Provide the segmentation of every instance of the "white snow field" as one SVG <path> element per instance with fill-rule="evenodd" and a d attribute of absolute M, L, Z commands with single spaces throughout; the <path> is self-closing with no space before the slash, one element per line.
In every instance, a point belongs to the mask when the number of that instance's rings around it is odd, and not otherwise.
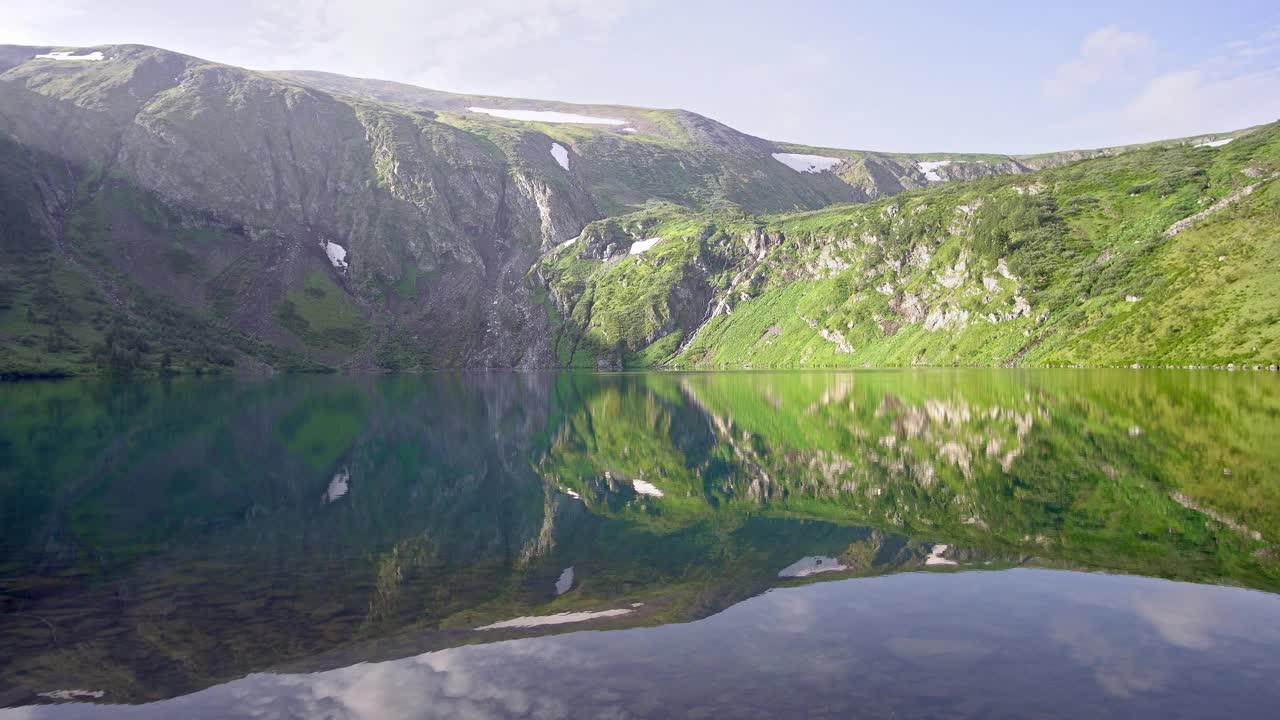
<path fill-rule="evenodd" d="M 924 174 L 926 179 L 932 182 L 940 182 L 944 180 L 936 171 L 938 168 L 947 166 L 951 164 L 952 160 L 945 160 L 941 161 L 921 161 L 917 163 L 918 169 Z"/>
<path fill-rule="evenodd" d="M 816 173 L 827 171 L 841 163 L 844 159 L 817 155 L 786 153 L 771 153 L 772 157 L 776 160 L 799 172 Z"/>
<path fill-rule="evenodd" d="M 948 550 L 949 546 L 945 544 L 939 544 L 932 547 L 929 555 L 925 560 L 925 565 L 957 565 L 955 561 L 944 557 L 943 554 Z"/>
<path fill-rule="evenodd" d="M 640 254 L 654 247 L 662 238 L 660 237 L 655 237 L 644 240 L 634 242 L 631 246 L 629 254 L 634 255 Z"/>
<path fill-rule="evenodd" d="M 325 246 L 326 253 L 332 265 L 339 270 L 344 270 L 349 266 L 345 259 L 347 252 L 342 246 L 332 242 L 327 242 Z"/>
<path fill-rule="evenodd" d="M 565 170 L 569 171 L 569 158 L 567 149 L 559 143 L 553 143 L 550 150 L 551 154 L 558 164 Z"/>
<path fill-rule="evenodd" d="M 664 497 L 663 491 L 656 486 L 646 481 L 645 480 L 633 480 L 633 486 L 636 492 L 640 494 L 658 497 Z"/>
<path fill-rule="evenodd" d="M 849 569 L 834 558 L 823 556 L 806 556 L 778 572 L 778 576 L 783 578 L 804 577 L 820 573 L 841 571 Z"/>
<path fill-rule="evenodd" d="M 84 55 L 75 55 L 73 51 L 56 51 L 45 54 L 39 54 L 34 57 L 41 59 L 46 59 L 66 61 L 99 61 L 104 59 L 103 53 L 99 51 L 95 51 Z"/>
<path fill-rule="evenodd" d="M 467 107 L 469 111 L 506 119 L 534 122 L 622 125 L 628 122 L 621 119 L 590 116 L 552 111 L 498 109 L 475 107 Z"/>
<path fill-rule="evenodd" d="M 524 616 L 479 627 L 475 630 L 487 630 L 509 628 L 525 628 L 581 622 L 601 618 L 620 616 L 633 612 L 628 608 L 597 611 L 564 612 L 545 616 Z"/>

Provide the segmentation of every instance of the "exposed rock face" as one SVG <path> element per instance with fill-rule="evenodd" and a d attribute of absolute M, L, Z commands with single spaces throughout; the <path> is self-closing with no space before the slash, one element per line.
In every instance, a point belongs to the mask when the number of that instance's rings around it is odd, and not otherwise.
<path fill-rule="evenodd" d="M 637 142 L 633 134 L 615 127 L 560 139 L 561 146 L 572 146 L 573 156 L 569 174 L 591 190 L 606 215 L 638 207 L 648 200 L 662 200 L 688 206 L 705 206 L 710 201 L 737 206 L 751 212 L 770 212 L 822 207 L 836 202 L 859 201 L 903 190 L 892 171 L 869 181 L 863 173 L 798 172 L 774 160 L 771 154 L 785 149 L 778 144 L 742 133 L 722 123 L 689 111 L 645 111 L 619 106 L 581 106 L 545 101 L 504 100 L 502 104 L 528 109 L 575 112 L 624 119 L 639 138 L 660 139 L 661 143 Z M 317 72 L 290 72 L 276 75 L 312 87 L 368 100 L 389 101 L 427 111 L 447 122 L 454 116 L 464 116 L 468 122 L 492 122 L 467 111 L 478 99 L 385 81 L 357 79 Z M 554 163 L 547 150 L 550 144 L 544 137 L 536 143 L 541 155 L 526 154 L 540 163 Z"/>
<path fill-rule="evenodd" d="M 1166 229 L 1164 233 L 1165 237 L 1173 237 L 1199 221 L 1222 210 L 1241 199 L 1250 195 L 1258 188 L 1259 183 L 1254 183 L 1228 195 L 1204 210 L 1196 214 L 1175 223 Z"/>
<path fill-rule="evenodd" d="M 839 330 L 831 330 L 823 328 L 819 332 L 820 336 L 825 340 L 836 345 L 836 351 L 840 353 L 849 354 L 853 353 L 854 349 L 844 336 Z"/>
<path fill-rule="evenodd" d="M 924 329 L 931 331 L 936 331 L 964 327 L 968 322 L 970 312 L 959 308 L 951 307 L 935 309 L 924 320 Z"/>

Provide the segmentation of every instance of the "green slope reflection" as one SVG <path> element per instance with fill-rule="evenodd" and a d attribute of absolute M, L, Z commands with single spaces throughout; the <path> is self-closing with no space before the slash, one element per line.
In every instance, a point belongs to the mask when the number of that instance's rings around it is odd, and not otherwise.
<path fill-rule="evenodd" d="M 581 410 L 567 418 L 539 470 L 543 476 L 582 495 L 591 509 L 652 527 L 657 532 L 719 517 L 754 516 L 819 519 L 838 524 L 861 524 L 956 545 L 955 558 L 968 549 L 1036 557 L 1035 561 L 1274 589 L 1280 576 L 1273 545 L 1280 537 L 1280 386 L 1274 377 L 1118 371 L 976 371 L 824 374 L 703 374 L 565 379 Z"/>

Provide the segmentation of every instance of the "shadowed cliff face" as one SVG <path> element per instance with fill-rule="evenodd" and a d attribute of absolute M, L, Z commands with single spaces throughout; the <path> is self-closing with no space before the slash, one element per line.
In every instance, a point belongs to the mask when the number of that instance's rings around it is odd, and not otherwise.
<path fill-rule="evenodd" d="M 136 701 L 205 686 L 211 677 L 232 676 L 400 631 L 433 629 L 459 611 L 499 598 L 513 572 L 528 567 L 538 579 L 564 568 L 542 566 L 562 522 L 573 522 L 575 504 L 549 497 L 526 461 L 550 414 L 548 377 L 469 377 L 336 382 L 312 379 L 246 385 L 234 382 L 119 385 L 27 385 L 3 420 L 5 559 L 3 636 L 26 637 L 31 613 L 56 623 L 55 635 L 28 639 L 30 652 L 6 651 L 6 677 L 75 673 L 114 686 L 113 695 Z M 135 626 L 124 635 L 99 630 L 110 613 Z M 10 591 L 25 597 L 24 610 L 7 604 Z M 20 579 L 11 573 L 10 561 L 27 567 Z M 170 650 L 189 657 L 175 665 Z"/>
<path fill-rule="evenodd" d="M 0 705 L 38 700 L 38 693 L 73 687 L 105 692 L 104 703 L 152 701 L 269 668 L 308 671 L 532 634 L 685 622 L 713 614 L 773 587 L 918 570 L 989 570 L 1021 565 L 1124 573 L 1280 590 L 1274 407 L 1278 391 L 1270 376 L 974 371 L 909 373 L 697 375 L 478 374 L 135 383 L 80 381 L 8 385 L 0 407 Z M 529 620 L 560 613 L 586 613 L 557 626 Z"/>
<path fill-rule="evenodd" d="M 571 156 L 571 174 L 550 154 L 552 140 L 537 127 L 439 118 L 435 112 L 350 97 L 341 98 L 290 81 L 141 46 L 112 46 L 95 63 L 34 59 L 40 49 L 10 52 L 13 66 L 0 77 L 0 122 L 16 176 L 2 203 L 37 229 L 49 253 L 17 247 L 5 263 L 20 296 L 40 291 L 21 280 L 31 266 L 72 277 L 61 294 L 97 293 L 104 318 L 60 317 L 34 319 L 31 335 L 66 336 L 50 350 L 68 370 L 110 364 L 116 344 L 106 337 L 112 324 L 141 327 L 159 336 L 153 317 L 132 304 L 175 303 L 216 336 L 225 328 L 246 335 L 249 341 L 209 340 L 244 365 L 262 359 L 277 367 L 308 361 L 356 367 L 552 366 L 546 311 L 524 275 L 543 249 L 574 235 L 606 207 L 647 200 L 666 183 L 656 165 L 672 165 L 672 149 L 614 138 L 595 140 L 618 151 Z M 690 178 L 716 172 L 716 152 L 689 147 L 703 166 L 669 188 L 672 198 L 705 203 Z M 220 364 L 186 342 L 165 351 L 187 369 Z M 154 370 L 165 353 L 132 348 L 135 363 Z M 808 182 L 780 164 L 765 175 L 785 185 Z M 53 316 L 84 314 L 60 309 L 70 302 L 32 303 Z M 763 187 L 729 194 L 741 200 L 777 194 Z M 815 207 L 835 198 L 812 193 L 794 202 Z M 640 185 L 610 178 L 655 172 Z"/>
<path fill-rule="evenodd" d="M 102 62 L 75 62 L 29 59 L 0 76 L 0 123 L 16 172 L 23 172 L 3 201 L 18 209 L 56 251 L 38 258 L 18 247 L 5 265 L 53 264 L 107 297 L 122 322 L 141 321 L 129 304 L 147 294 L 190 310 L 212 326 L 224 326 L 294 354 L 335 366 L 532 366 L 549 364 L 544 313 L 538 312 L 523 276 L 544 245 L 572 234 L 599 214 L 591 197 L 569 178 L 548 176 L 557 166 L 545 147 L 534 161 L 531 139 L 503 149 L 484 138 L 432 120 L 431 114 L 336 98 L 278 79 L 149 48 L 121 46 L 108 49 Z"/>

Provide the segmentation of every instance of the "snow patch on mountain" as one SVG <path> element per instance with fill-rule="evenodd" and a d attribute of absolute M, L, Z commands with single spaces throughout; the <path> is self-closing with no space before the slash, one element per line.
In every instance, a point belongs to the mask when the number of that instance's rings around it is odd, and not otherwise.
<path fill-rule="evenodd" d="M 524 616 L 479 627 L 475 630 L 486 630 L 510 628 L 525 628 L 582 622 L 600 618 L 614 617 L 627 614 L 633 611 L 628 608 L 620 608 L 598 611 L 565 612 L 543 616 Z"/>
<path fill-rule="evenodd" d="M 1236 138 L 1227 138 L 1223 139 L 1215 140 L 1201 143 L 1194 146 L 1198 148 L 1205 147 L 1218 147 L 1223 146 L 1233 141 Z"/>
<path fill-rule="evenodd" d="M 342 246 L 332 242 L 325 243 L 325 251 L 333 267 L 340 270 L 344 270 L 349 266 L 345 259 L 347 253 L 346 249 Z"/>
<path fill-rule="evenodd" d="M 921 161 L 917 163 L 918 168 L 924 175 L 926 179 L 932 182 L 940 182 L 945 179 L 936 172 L 938 168 L 945 167 L 951 164 L 952 160 L 943 160 L 941 161 Z"/>
<path fill-rule="evenodd" d="M 346 468 L 334 474 L 322 498 L 323 504 L 328 504 L 336 501 L 343 497 L 349 492 L 350 480 L 350 473 L 349 469 Z"/>
<path fill-rule="evenodd" d="M 950 548 L 945 544 L 938 544 L 932 546 L 930 553 L 925 560 L 925 565 L 957 565 L 955 561 L 944 557 L 944 553 Z"/>
<path fill-rule="evenodd" d="M 559 143 L 553 143 L 550 150 L 551 154 L 558 164 L 565 170 L 569 171 L 569 158 L 567 149 Z"/>
<path fill-rule="evenodd" d="M 37 693 L 38 696 L 61 701 L 89 699 L 101 699 L 106 694 L 105 691 L 99 690 L 69 689 L 62 689 L 58 690 Z"/>
<path fill-rule="evenodd" d="M 620 119 L 590 116 L 552 111 L 499 109 L 476 107 L 467 107 L 469 111 L 506 119 L 534 122 L 622 125 L 628 121 Z"/>
<path fill-rule="evenodd" d="M 655 237 L 644 240 L 635 242 L 631 245 L 630 252 L 631 255 L 638 255 L 654 247 L 662 238 L 660 237 Z"/>
<path fill-rule="evenodd" d="M 575 573 L 574 567 L 570 566 L 562 572 L 555 584 L 555 589 L 557 596 L 563 594 L 571 589 L 574 581 Z"/>
<path fill-rule="evenodd" d="M 104 59 L 103 53 L 99 51 L 95 51 L 84 55 L 75 55 L 73 51 L 56 51 L 48 53 L 35 55 L 36 59 L 47 59 L 63 61 L 99 61 Z"/>
<path fill-rule="evenodd" d="M 786 153 L 771 153 L 773 158 L 794 170 L 806 173 L 817 173 L 827 171 L 841 163 L 844 159 L 817 155 Z"/>
<path fill-rule="evenodd" d="M 640 494 L 658 497 L 664 497 L 663 491 L 651 483 L 638 479 L 633 481 L 633 486 L 636 492 Z"/>
<path fill-rule="evenodd" d="M 836 559 L 824 556 L 806 556 L 778 572 L 778 576 L 783 578 L 804 577 L 819 573 L 841 571 L 848 569 L 846 565 L 842 564 Z"/>

